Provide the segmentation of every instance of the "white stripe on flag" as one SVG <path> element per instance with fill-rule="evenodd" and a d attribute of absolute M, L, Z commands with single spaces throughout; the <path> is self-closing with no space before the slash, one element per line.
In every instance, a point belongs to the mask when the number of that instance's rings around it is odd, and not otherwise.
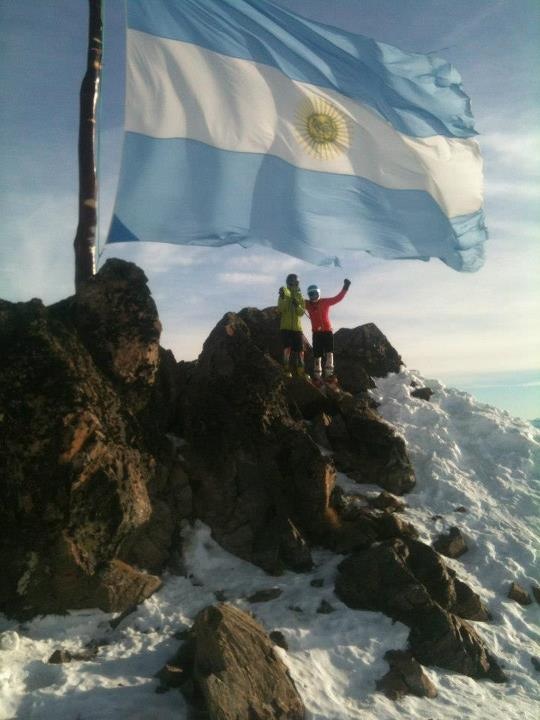
<path fill-rule="evenodd" d="M 428 191 L 449 218 L 474 213 L 482 207 L 482 161 L 476 140 L 442 137 L 414 138 L 400 133 L 372 110 L 334 91 L 292 80 L 275 68 L 251 61 L 226 56 L 189 43 L 161 38 L 133 30 L 128 30 L 126 113 L 125 130 L 157 138 L 188 138 L 225 150 L 249 153 L 269 153 L 301 169 L 363 177 L 385 188 Z M 328 155 L 309 147 L 309 137 L 305 129 L 308 108 L 332 112 L 342 135 L 340 152 L 332 153 L 334 146 L 330 142 Z"/>

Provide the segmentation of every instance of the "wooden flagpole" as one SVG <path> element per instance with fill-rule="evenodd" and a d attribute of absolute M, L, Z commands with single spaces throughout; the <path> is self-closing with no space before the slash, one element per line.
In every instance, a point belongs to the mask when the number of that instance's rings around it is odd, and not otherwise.
<path fill-rule="evenodd" d="M 99 97 L 102 51 L 102 0 L 89 0 L 89 10 L 87 69 L 80 88 L 80 114 L 78 148 L 79 170 L 79 211 L 77 233 L 74 241 L 75 257 L 75 289 L 79 290 L 80 284 L 94 275 L 96 270 L 97 195 L 96 158 L 95 146 L 96 130 L 96 109 Z"/>

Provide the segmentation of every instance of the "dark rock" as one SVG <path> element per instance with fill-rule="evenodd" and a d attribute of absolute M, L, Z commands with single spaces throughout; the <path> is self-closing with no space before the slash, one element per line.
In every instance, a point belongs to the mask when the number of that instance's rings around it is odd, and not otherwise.
<path fill-rule="evenodd" d="M 329 614 L 335 611 L 335 609 L 327 600 L 323 599 L 322 599 L 317 609 L 317 613 L 322 614 Z"/>
<path fill-rule="evenodd" d="M 183 453 L 191 476 L 198 479 L 193 485 L 194 513 L 210 526 L 217 541 L 228 550 L 275 574 L 287 567 L 297 570 L 308 570 L 312 565 L 307 539 L 319 537 L 327 524 L 326 515 L 335 478 L 332 460 L 324 457 L 302 425 L 291 418 L 281 369 L 269 354 L 256 344 L 257 332 L 253 338 L 249 327 L 257 329 L 252 310 L 247 314 L 250 325 L 243 320 L 247 312 L 226 314 L 210 335 L 192 373 L 183 408 L 183 420 L 188 446 Z"/>
<path fill-rule="evenodd" d="M 68 663 L 72 661 L 72 657 L 71 653 L 67 650 L 61 648 L 55 650 L 49 658 L 47 662 L 51 664 L 59 664 Z"/>
<path fill-rule="evenodd" d="M 493 618 L 477 594 L 465 583 L 456 578 L 453 581 L 456 592 L 456 599 L 452 609 L 454 613 L 461 617 L 477 621 L 488 621 Z"/>
<path fill-rule="evenodd" d="M 403 501 L 399 500 L 397 497 L 386 491 L 384 491 L 374 498 L 368 500 L 370 506 L 377 509 L 385 510 L 388 512 L 401 512 L 405 509 L 406 505 Z"/>
<path fill-rule="evenodd" d="M 422 613 L 421 621 L 414 625 L 409 636 L 409 644 L 414 655 L 422 664 L 439 666 L 478 679 L 489 679 L 495 682 L 506 682 L 506 677 L 497 662 L 471 625 L 457 616 L 445 611 L 436 603 Z"/>
<path fill-rule="evenodd" d="M 438 514 L 431 516 L 431 520 L 435 521 L 442 520 L 443 520 L 443 516 L 439 514 Z"/>
<path fill-rule="evenodd" d="M 309 582 L 312 587 L 317 587 L 319 588 L 324 586 L 324 579 L 322 578 L 315 578 Z"/>
<path fill-rule="evenodd" d="M 335 460 L 337 469 L 347 474 L 357 482 L 375 484 L 394 494 L 401 495 L 411 490 L 416 483 L 413 469 L 408 456 L 403 438 L 397 434 L 394 427 L 382 420 L 370 407 L 358 405 L 356 407 L 344 409 L 344 419 L 348 433 L 347 440 L 333 440 L 329 434 L 335 453 Z"/>
<path fill-rule="evenodd" d="M 251 603 L 259 603 L 268 602 L 279 597 L 283 592 L 280 588 L 274 587 L 275 588 L 262 589 L 257 591 L 251 595 L 246 598 Z"/>
<path fill-rule="evenodd" d="M 310 382 L 303 378 L 293 377 L 285 386 L 285 393 L 289 406 L 298 411 L 296 414 L 300 417 L 310 420 L 327 413 L 336 413 L 336 404 L 329 399 L 322 391 Z"/>
<path fill-rule="evenodd" d="M 288 644 L 282 632 L 277 630 L 270 632 L 269 636 L 273 643 L 278 646 L 287 651 L 288 649 Z"/>
<path fill-rule="evenodd" d="M 531 587 L 532 592 L 535 599 L 537 603 L 540 603 L 540 588 L 538 585 L 534 584 Z"/>
<path fill-rule="evenodd" d="M 454 509 L 455 512 L 465 513 L 469 511 L 466 510 L 468 509 L 463 506 L 460 506 Z"/>
<path fill-rule="evenodd" d="M 182 667 L 168 662 L 156 675 L 160 681 L 161 687 L 170 688 L 177 688 L 182 686 L 186 680 L 186 675 Z"/>
<path fill-rule="evenodd" d="M 441 557 L 428 546 L 414 539 L 395 539 L 377 544 L 366 550 L 355 552 L 340 564 L 335 588 L 337 596 L 350 607 L 369 610 L 378 610 L 412 627 L 409 641 L 415 657 L 425 664 L 435 664 L 476 677 L 500 677 L 498 665 L 474 630 L 453 613 L 460 612 L 473 619 L 486 619 L 481 614 L 487 613 L 479 598 L 446 567 Z"/>
<path fill-rule="evenodd" d="M 336 371 L 343 389 L 354 394 L 375 386 L 372 377 L 383 377 L 392 372 L 399 372 L 400 368 L 403 363 L 400 357 L 380 330 L 374 324 L 370 323 L 351 329 L 343 328 L 337 331 L 334 336 L 335 348 L 335 359 Z"/>
<path fill-rule="evenodd" d="M 201 697 L 203 706 L 212 718 L 223 720 L 236 720 L 240 718 L 273 718 L 284 720 L 303 720 L 305 716 L 304 706 L 285 666 L 275 652 L 272 641 L 260 625 L 250 616 L 231 606 L 223 604 L 206 608 L 198 614 L 193 627 L 194 658 L 193 667 L 193 679 L 197 694 Z"/>
<path fill-rule="evenodd" d="M 540 671 L 540 658 L 532 656 L 531 658 L 531 662 L 533 666 L 536 671 Z"/>
<path fill-rule="evenodd" d="M 411 391 L 411 396 L 417 398 L 427 401 L 431 401 L 430 400 L 434 393 L 432 389 L 428 387 L 423 387 L 421 388 L 417 388 Z"/>
<path fill-rule="evenodd" d="M 398 700 L 408 693 L 416 696 L 433 698 L 437 696 L 437 690 L 433 682 L 429 679 L 418 661 L 414 659 L 410 652 L 393 650 L 386 653 L 385 658 L 390 666 L 390 671 L 376 683 L 377 689 L 383 692 L 389 699 Z"/>
<path fill-rule="evenodd" d="M 508 593 L 508 598 L 513 600 L 521 605 L 526 606 L 532 604 L 533 600 L 529 594 L 522 586 L 515 582 L 512 582 Z"/>
<path fill-rule="evenodd" d="M 0 343 L 3 348 L 0 364 L 0 414 L 5 418 L 0 428 L 0 474 L 5 480 L 0 491 L 0 561 L 4 570 L 0 602 L 2 611 L 22 617 L 97 605 L 106 611 L 126 608 L 160 585 L 154 577 L 114 564 L 118 561 L 155 573 L 162 569 L 173 541 L 173 528 L 183 510 L 169 479 L 174 458 L 163 430 L 176 409 L 171 355 L 159 349 L 160 322 L 143 273 L 134 264 L 112 259 L 72 297 L 46 309 L 39 301 L 15 304 L 0 302 Z M 112 574 L 119 580 L 126 597 L 107 584 Z"/>
<path fill-rule="evenodd" d="M 451 558 L 457 558 L 464 554 L 468 549 L 464 538 L 460 530 L 456 527 L 451 527 L 448 533 L 439 535 L 435 542 L 433 544 L 434 549 L 441 554 Z"/>

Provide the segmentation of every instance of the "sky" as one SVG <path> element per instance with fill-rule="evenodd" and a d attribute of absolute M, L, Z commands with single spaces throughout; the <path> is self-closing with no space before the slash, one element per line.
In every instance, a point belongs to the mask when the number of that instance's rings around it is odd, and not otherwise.
<path fill-rule="evenodd" d="M 485 267 L 475 274 L 457 273 L 438 261 L 384 261 L 359 253 L 345 255 L 342 268 L 319 268 L 271 250 L 233 247 L 212 249 L 134 242 L 104 248 L 99 263 L 114 255 L 138 263 L 146 273 L 164 325 L 162 344 L 172 349 L 179 360 L 196 358 L 210 330 L 225 312 L 248 306 L 265 307 L 276 303 L 277 290 L 289 272 L 298 272 L 303 288 L 312 283 L 320 284 L 324 296 L 337 292 L 346 276 L 353 282 L 347 298 L 333 310 L 335 328 L 375 322 L 401 354 L 408 367 L 474 393 L 478 398 L 525 418 L 540 417 L 540 251 L 537 234 L 540 227 L 540 3 L 536 0 L 365 0 L 275 0 L 277 4 L 303 15 L 416 52 L 435 51 L 457 66 L 471 100 L 485 163 L 485 207 L 490 236 Z M 77 163 L 78 93 L 86 62 L 87 4 L 84 0 L 0 0 L 0 96 L 9 100 L 0 104 L 0 297 L 15 302 L 40 296 L 47 305 L 73 293 L 73 242 L 77 221 Z M 99 125 L 100 235 L 103 244 L 113 207 L 121 154 L 123 114 L 124 51 L 123 0 L 105 0 L 105 52 Z"/>

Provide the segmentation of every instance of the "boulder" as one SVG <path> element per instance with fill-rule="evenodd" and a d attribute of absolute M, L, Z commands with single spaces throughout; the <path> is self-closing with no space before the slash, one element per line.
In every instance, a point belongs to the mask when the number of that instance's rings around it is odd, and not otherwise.
<path fill-rule="evenodd" d="M 435 664 L 477 678 L 503 679 L 500 668 L 474 629 L 454 613 L 460 612 L 471 619 L 487 619 L 488 615 L 480 599 L 445 566 L 441 558 L 428 546 L 414 539 L 393 539 L 353 553 L 340 564 L 335 588 L 337 596 L 350 607 L 382 612 L 410 627 L 409 643 L 414 656 L 424 664 Z"/>
<path fill-rule="evenodd" d="M 0 340 L 3 350 L 0 362 L 0 473 L 4 479 L 0 492 L 0 560 L 4 572 L 0 601 L 2 611 L 22 616 L 96 605 L 107 611 L 121 609 L 141 600 L 159 586 L 159 580 L 143 571 L 159 572 L 166 560 L 182 500 L 169 481 L 176 457 L 165 435 L 163 415 L 175 411 L 175 391 L 164 392 L 171 383 L 171 357 L 159 350 L 159 320 L 142 271 L 130 263 L 117 260 L 107 262 L 97 275 L 82 286 L 78 295 L 46 308 L 39 300 L 14 304 L 0 301 Z M 164 394 L 170 397 L 161 409 Z M 135 561 L 140 569 L 129 567 Z"/>
<path fill-rule="evenodd" d="M 439 553 L 447 557 L 453 558 L 457 558 L 467 552 L 468 548 L 463 535 L 458 527 L 451 527 L 448 532 L 449 533 L 439 535 L 433 544 L 434 549 Z"/>
<path fill-rule="evenodd" d="M 513 600 L 518 603 L 524 606 L 530 605 L 533 601 L 531 597 L 527 591 L 518 583 L 512 582 L 510 586 L 508 594 L 508 598 Z"/>
<path fill-rule="evenodd" d="M 390 667 L 389 672 L 375 684 L 377 689 L 383 692 L 390 700 L 399 700 L 408 693 L 416 696 L 433 698 L 437 696 L 437 690 L 434 684 L 425 673 L 422 667 L 409 651 L 392 650 L 385 653 L 384 657 Z"/>
<path fill-rule="evenodd" d="M 381 509 L 391 513 L 394 512 L 403 512 L 406 506 L 404 502 L 400 500 L 394 495 L 386 491 L 384 491 L 373 498 L 368 499 L 370 507 L 377 509 Z"/>
<path fill-rule="evenodd" d="M 416 388 L 411 391 L 411 396 L 420 399 L 427 401 L 431 401 L 430 400 L 434 393 L 432 389 L 428 387 L 422 387 L 420 388 Z"/>
<path fill-rule="evenodd" d="M 414 625 L 409 636 L 409 643 L 412 653 L 422 664 L 438 666 L 477 679 L 487 679 L 497 682 L 505 682 L 507 678 L 498 663 L 474 629 L 468 622 L 434 604 L 423 612 L 421 621 Z"/>
<path fill-rule="evenodd" d="M 191 634 L 192 649 L 188 654 L 191 658 L 191 665 L 184 666 L 183 671 L 191 673 L 195 690 L 195 697 L 200 697 L 202 706 L 207 712 L 210 720 L 237 720 L 241 718 L 257 718 L 261 720 L 303 720 L 305 716 L 304 706 L 286 667 L 274 650 L 274 644 L 266 632 L 252 617 L 236 608 L 225 604 L 205 608 L 196 617 Z"/>
<path fill-rule="evenodd" d="M 343 328 L 337 331 L 334 336 L 336 373 L 343 389 L 354 394 L 362 392 L 375 386 L 372 377 L 383 377 L 392 372 L 398 372 L 403 364 L 402 359 L 381 331 L 372 322 L 352 329 Z"/>
<path fill-rule="evenodd" d="M 376 412 L 365 404 L 343 405 L 342 416 L 347 432 L 338 438 L 330 432 L 328 434 L 335 452 L 334 456 L 337 469 L 347 474 L 357 482 L 378 485 L 393 494 L 400 495 L 410 491 L 416 484 L 415 475 L 403 439 L 390 424 L 381 419 Z"/>

